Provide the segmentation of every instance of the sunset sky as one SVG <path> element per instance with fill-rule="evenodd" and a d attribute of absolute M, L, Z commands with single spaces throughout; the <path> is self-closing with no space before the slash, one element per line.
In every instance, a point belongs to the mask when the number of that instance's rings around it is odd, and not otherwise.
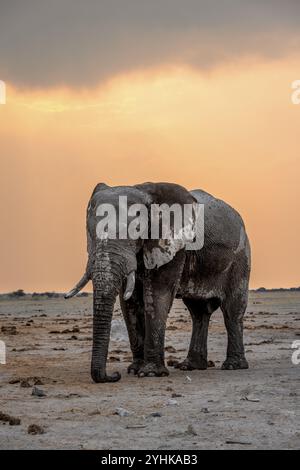
<path fill-rule="evenodd" d="M 0 3 L 0 80 L 7 82 L 6 105 L 0 105 L 0 200 L 1 208 L 0 243 L 0 292 L 22 288 L 27 291 L 65 291 L 75 283 L 84 271 L 86 261 L 85 210 L 92 189 L 100 181 L 115 185 L 133 184 L 145 181 L 167 181 L 179 183 L 190 189 L 201 188 L 226 201 L 238 210 L 244 219 L 252 247 L 251 287 L 300 286 L 300 186 L 299 182 L 300 164 L 300 105 L 291 103 L 292 82 L 300 77 L 300 1 L 251 1 L 147 0 L 52 1 L 14 0 Z"/>

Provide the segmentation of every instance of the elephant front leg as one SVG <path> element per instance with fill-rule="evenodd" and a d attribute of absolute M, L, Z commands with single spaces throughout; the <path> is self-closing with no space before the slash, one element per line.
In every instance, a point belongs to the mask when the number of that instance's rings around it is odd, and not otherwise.
<path fill-rule="evenodd" d="M 145 324 L 144 365 L 139 370 L 138 377 L 151 376 L 168 376 L 169 372 L 165 365 L 164 348 L 166 323 L 168 314 L 172 305 L 173 300 L 178 287 L 184 261 L 184 253 L 179 253 L 171 262 L 155 271 L 149 270 L 145 273 L 144 288 Z"/>
<path fill-rule="evenodd" d="M 139 369 L 138 374 L 139 377 L 152 376 L 165 376 L 169 375 L 169 370 L 165 367 L 164 358 L 164 345 L 166 322 L 168 312 L 166 306 L 162 309 L 162 304 L 159 308 L 154 307 L 150 308 L 148 303 L 148 308 L 145 313 L 145 324 L 146 334 L 144 348 L 144 365 Z"/>
<path fill-rule="evenodd" d="M 133 358 L 131 363 L 128 367 L 127 372 L 137 374 L 139 370 L 144 364 L 144 351 L 145 327 L 143 293 L 143 285 L 137 279 L 135 289 L 131 298 L 126 301 L 123 299 L 124 289 L 123 287 L 120 294 L 120 302 L 123 314 L 127 329 Z"/>
<path fill-rule="evenodd" d="M 152 274 L 147 275 L 144 284 L 145 323 L 145 332 L 144 355 L 144 365 L 139 369 L 138 374 L 139 377 L 151 376 L 167 376 L 169 373 L 164 363 L 164 344 L 166 321 L 170 304 L 170 296 L 165 293 L 160 292 L 157 288 L 155 280 L 153 278 Z"/>

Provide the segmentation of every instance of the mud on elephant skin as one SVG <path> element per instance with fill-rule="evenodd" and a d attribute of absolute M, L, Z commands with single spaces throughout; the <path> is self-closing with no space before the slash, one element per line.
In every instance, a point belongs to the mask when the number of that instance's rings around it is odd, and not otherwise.
<path fill-rule="evenodd" d="M 187 357 L 178 367 L 184 370 L 207 368 L 207 335 L 210 316 L 220 306 L 223 313 L 228 336 L 227 356 L 222 368 L 233 369 L 249 367 L 244 355 L 243 336 L 243 317 L 247 303 L 250 268 L 250 248 L 243 221 L 237 212 L 224 202 L 201 190 L 187 191 L 184 187 L 170 183 L 147 183 L 130 186 L 110 187 L 102 182 L 95 187 L 87 208 L 87 243 L 88 259 L 86 271 L 76 286 L 65 297 L 73 297 L 91 280 L 93 284 L 94 297 L 93 304 L 93 339 L 91 375 L 95 382 L 117 382 L 121 377 L 118 371 L 110 376 L 106 374 L 106 366 L 112 317 L 115 302 L 118 295 L 128 332 L 133 361 L 127 370 L 141 377 L 169 375 L 164 359 L 164 345 L 166 321 L 175 296 L 181 298 L 190 312 L 193 322 L 192 336 Z M 121 239 L 99 238 L 97 234 L 98 215 L 97 208 L 103 204 L 111 204 L 119 214 L 119 196 L 126 196 L 128 205 L 141 204 L 147 207 L 148 212 L 153 204 L 180 205 L 200 203 L 204 205 L 204 247 L 198 251 L 189 251 L 184 241 L 174 240 L 174 230 L 167 240 L 138 237 L 134 239 Z"/>

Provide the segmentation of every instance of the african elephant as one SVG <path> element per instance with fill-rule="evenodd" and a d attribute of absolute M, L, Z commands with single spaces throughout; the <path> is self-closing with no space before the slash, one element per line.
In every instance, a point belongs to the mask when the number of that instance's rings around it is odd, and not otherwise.
<path fill-rule="evenodd" d="M 250 247 L 243 222 L 239 214 L 226 203 L 201 190 L 187 191 L 184 187 L 169 183 L 147 183 L 130 186 L 110 187 L 102 183 L 95 187 L 87 208 L 87 238 L 88 260 L 85 274 L 79 282 L 65 297 L 69 298 L 78 293 L 90 279 L 93 283 L 93 340 L 91 374 L 94 382 L 114 382 L 120 379 L 118 371 L 109 376 L 106 372 L 106 366 L 113 309 L 118 294 L 128 333 L 134 362 L 128 368 L 128 372 L 133 372 L 139 376 L 161 376 L 169 374 L 164 362 L 164 341 L 167 316 L 175 296 L 182 299 L 191 314 L 193 324 L 191 340 L 187 358 L 177 366 L 182 370 L 207 369 L 207 340 L 209 320 L 212 313 L 220 306 L 223 313 L 228 336 L 227 356 L 222 369 L 236 369 L 249 368 L 244 354 L 243 337 L 243 317 L 247 304 L 250 267 Z M 149 208 L 153 204 L 178 204 L 181 208 L 186 204 L 204 204 L 204 244 L 201 250 L 187 250 L 185 244 L 168 240 L 140 238 L 134 239 L 122 239 L 98 238 L 97 233 L 97 207 L 101 204 L 110 204 L 118 210 L 119 196 L 127 196 L 128 205 L 142 204 Z"/>

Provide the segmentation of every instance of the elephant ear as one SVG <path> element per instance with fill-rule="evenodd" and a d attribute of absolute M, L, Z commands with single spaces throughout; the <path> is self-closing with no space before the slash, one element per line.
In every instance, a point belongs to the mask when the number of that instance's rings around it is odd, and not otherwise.
<path fill-rule="evenodd" d="M 193 209 L 196 202 L 195 198 L 183 187 L 179 185 L 168 183 L 144 183 L 135 187 L 147 194 L 151 202 L 148 206 L 149 210 L 149 238 L 144 240 L 143 251 L 143 258 L 146 269 L 158 268 L 170 262 L 175 256 L 178 251 L 187 247 L 187 245 L 195 235 L 195 212 Z M 150 216 L 151 212 L 151 205 L 160 205 L 165 204 L 170 208 L 175 205 L 181 210 L 182 220 L 179 230 L 175 223 L 175 218 L 171 216 L 171 221 L 170 226 L 166 232 L 164 238 L 157 237 L 154 239 L 151 238 L 151 225 L 152 221 Z M 183 214 L 187 204 L 192 208 L 190 217 L 184 219 Z M 163 234 L 160 231 L 160 236 Z"/>
<path fill-rule="evenodd" d="M 94 195 L 98 192 L 102 190 L 108 189 L 109 187 L 108 185 L 102 182 L 100 183 L 98 183 L 95 187 L 92 193 L 91 198 L 92 199 Z"/>
<path fill-rule="evenodd" d="M 86 214 L 86 220 L 87 242 L 87 249 L 89 254 L 91 254 L 92 238 L 92 233 L 94 232 L 95 228 L 91 222 L 90 223 L 88 222 L 92 220 L 91 214 L 95 208 L 95 206 L 97 199 L 97 194 L 101 191 L 109 189 L 109 186 L 104 183 L 101 182 L 96 185 L 93 191 L 87 207 Z"/>
<path fill-rule="evenodd" d="M 143 258 L 146 269 L 151 269 L 158 268 L 167 263 L 171 261 L 179 250 L 183 249 L 185 245 L 181 240 L 176 240 L 170 237 L 169 239 L 150 240 L 144 243 L 144 249 Z"/>

